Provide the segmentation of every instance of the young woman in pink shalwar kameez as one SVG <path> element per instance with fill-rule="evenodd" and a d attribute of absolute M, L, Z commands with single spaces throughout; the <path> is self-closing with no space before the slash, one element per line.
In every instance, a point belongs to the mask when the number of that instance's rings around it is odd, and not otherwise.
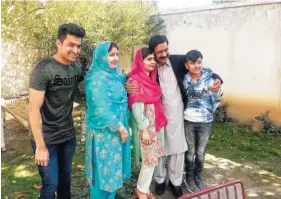
<path fill-rule="evenodd" d="M 133 120 L 137 127 L 137 131 L 133 131 L 133 138 L 139 138 L 141 151 L 142 163 L 135 194 L 132 197 L 132 199 L 153 199 L 155 198 L 149 189 L 152 179 L 155 166 L 158 164 L 158 158 L 164 154 L 163 137 L 163 128 L 167 123 L 166 117 L 165 117 L 161 103 L 161 98 L 162 94 L 159 86 L 156 81 L 157 70 L 156 63 L 153 52 L 148 48 L 142 48 L 137 51 L 135 56 L 129 82 L 138 85 L 139 88 L 137 92 L 129 94 L 129 107 L 132 111 L 133 115 Z"/>

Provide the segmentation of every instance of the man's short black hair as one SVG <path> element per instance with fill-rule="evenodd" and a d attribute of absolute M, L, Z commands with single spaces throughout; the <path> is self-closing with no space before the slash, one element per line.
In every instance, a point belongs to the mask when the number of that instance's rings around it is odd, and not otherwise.
<path fill-rule="evenodd" d="M 185 57 L 187 63 L 189 61 L 196 62 L 199 58 L 203 59 L 203 56 L 201 52 L 197 50 L 192 50 L 188 52 L 187 53 Z"/>
<path fill-rule="evenodd" d="M 59 39 L 62 43 L 66 37 L 66 35 L 73 35 L 80 38 L 84 38 L 86 33 L 84 28 L 81 27 L 75 24 L 69 23 L 67 24 L 63 24 L 59 26 L 58 30 L 58 34 L 57 39 Z"/>
<path fill-rule="evenodd" d="M 168 46 L 169 43 L 167 37 L 164 35 L 155 35 L 151 37 L 149 41 L 149 47 L 153 52 L 158 45 L 166 42 Z"/>

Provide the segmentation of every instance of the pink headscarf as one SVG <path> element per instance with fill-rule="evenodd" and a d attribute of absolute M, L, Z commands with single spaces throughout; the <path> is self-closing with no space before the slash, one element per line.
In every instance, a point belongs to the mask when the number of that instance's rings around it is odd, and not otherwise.
<path fill-rule="evenodd" d="M 139 49 L 136 54 L 134 59 L 133 64 L 132 70 L 130 74 L 130 78 L 129 82 L 135 84 L 139 86 L 139 90 L 134 93 L 130 94 L 128 99 L 129 109 L 131 109 L 134 102 L 142 102 L 146 104 L 154 104 L 155 114 L 155 127 L 157 132 L 159 132 L 162 127 L 167 125 L 167 120 L 164 114 L 161 102 L 161 99 L 162 93 L 159 86 L 156 81 L 157 70 L 156 66 L 155 69 L 150 73 L 150 77 L 147 76 L 146 71 L 144 67 L 144 63 L 142 58 L 141 49 Z"/>

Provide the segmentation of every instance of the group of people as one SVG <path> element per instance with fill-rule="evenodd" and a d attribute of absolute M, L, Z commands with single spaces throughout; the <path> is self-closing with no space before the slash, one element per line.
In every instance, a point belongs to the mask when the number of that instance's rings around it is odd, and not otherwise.
<path fill-rule="evenodd" d="M 128 74 L 120 73 L 118 47 L 116 43 L 109 41 L 105 41 L 98 43 L 93 52 L 91 64 L 85 78 L 81 68 L 76 61 L 80 53 L 82 40 L 86 34 L 84 29 L 75 24 L 63 24 L 58 28 L 57 47 L 56 54 L 39 62 L 30 74 L 29 93 L 29 117 L 31 129 L 31 142 L 42 183 L 40 198 L 45 199 L 54 199 L 56 194 L 59 199 L 71 198 L 70 183 L 71 166 L 76 144 L 75 131 L 72 115 L 72 108 L 76 90 L 79 83 L 84 80 L 86 99 L 86 140 L 85 157 L 86 179 L 89 185 L 91 198 L 96 199 L 114 199 L 118 189 L 122 187 L 125 180 L 131 177 L 131 165 L 133 159 L 135 166 L 141 166 L 135 192 L 132 198 L 147 199 L 155 198 L 150 189 L 151 182 L 154 176 L 156 194 L 160 195 L 164 193 L 166 186 L 166 174 L 168 173 L 169 185 L 176 199 L 183 194 L 181 188 L 184 171 L 186 171 L 186 180 L 188 191 L 193 192 L 203 189 L 207 186 L 202 179 L 205 151 L 209 136 L 214 112 L 220 102 L 220 87 L 222 79 L 208 68 L 202 67 L 202 53 L 196 50 L 191 50 L 185 55 L 169 55 L 167 38 L 163 35 L 156 35 L 150 38 L 148 47 L 139 48 L 135 54 L 131 70 Z M 133 134 L 129 135 L 129 124 Z"/>

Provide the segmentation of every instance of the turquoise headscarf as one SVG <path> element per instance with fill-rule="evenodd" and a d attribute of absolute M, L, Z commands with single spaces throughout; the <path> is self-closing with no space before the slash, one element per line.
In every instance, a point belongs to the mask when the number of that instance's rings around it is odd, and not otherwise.
<path fill-rule="evenodd" d="M 85 158 L 86 170 L 86 179 L 90 186 L 92 186 L 93 178 L 92 158 L 93 150 L 97 150 L 92 145 L 95 134 L 99 132 L 95 139 L 100 139 L 100 132 L 106 133 L 108 131 L 114 132 L 118 130 L 121 124 L 127 127 L 127 121 L 121 118 L 127 118 L 127 94 L 124 85 L 126 78 L 125 74 L 119 74 L 119 63 L 115 69 L 110 68 L 108 60 L 108 52 L 111 42 L 107 41 L 108 42 L 102 42 L 97 45 L 93 53 L 91 66 L 88 73 L 85 78 L 85 88 L 87 109 L 86 114 L 86 122 L 87 126 L 86 139 L 86 154 Z M 130 175 L 130 170 L 128 170 L 128 176 Z M 106 189 L 104 186 L 102 189 Z M 129 150 L 129 141 L 128 145 Z"/>
<path fill-rule="evenodd" d="M 109 65 L 108 58 L 108 50 L 111 43 L 110 41 L 105 41 L 107 42 L 102 42 L 97 45 L 94 51 L 91 65 L 88 73 L 85 79 L 85 87 L 87 106 L 88 106 L 87 113 L 87 120 L 91 122 L 87 124 L 96 129 L 102 129 L 108 127 L 115 127 L 111 124 L 118 124 L 118 118 L 114 118 L 116 110 L 116 106 L 127 104 L 127 94 L 123 86 L 126 80 L 125 74 L 119 74 L 119 62 L 115 69 L 111 69 Z M 116 89 L 123 91 L 119 99 L 116 99 L 116 96 L 112 95 L 115 90 Z M 118 81 L 118 85 L 112 85 L 116 84 Z"/>

